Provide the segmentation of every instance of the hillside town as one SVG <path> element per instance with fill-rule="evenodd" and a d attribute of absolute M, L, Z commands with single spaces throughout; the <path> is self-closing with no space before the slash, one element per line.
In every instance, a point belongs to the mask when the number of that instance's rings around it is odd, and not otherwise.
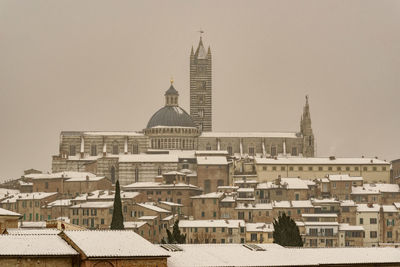
<path fill-rule="evenodd" d="M 316 156 L 316 135 L 320 132 L 312 127 L 312 98 L 306 95 L 298 114 L 300 127 L 290 132 L 213 132 L 212 83 L 212 47 L 204 45 L 202 31 L 198 43 L 190 52 L 190 84 L 188 89 L 190 93 L 190 112 L 186 112 L 179 104 L 179 93 L 172 78 L 157 96 L 165 101 L 150 118 L 144 128 L 136 131 L 93 131 L 89 128 L 78 131 L 61 131 L 56 155 L 51 155 L 51 171 L 38 170 L 34 166 L 21 172 L 21 176 L 5 180 L 0 186 L 0 266 L 91 266 L 95 267 L 128 266 L 164 267 L 227 266 L 400 266 L 400 159 L 389 160 L 363 155 L 351 157 Z M 278 219 L 288 216 L 300 234 L 302 246 L 297 247 L 278 244 L 276 235 Z M 116 206 L 118 202 L 122 211 L 123 227 L 117 230 L 112 227 Z M 184 240 L 171 242 L 171 232 L 178 234 Z"/>

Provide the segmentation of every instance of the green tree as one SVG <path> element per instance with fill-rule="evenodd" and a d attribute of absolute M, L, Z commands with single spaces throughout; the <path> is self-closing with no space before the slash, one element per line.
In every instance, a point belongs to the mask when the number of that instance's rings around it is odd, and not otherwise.
<path fill-rule="evenodd" d="M 177 220 L 174 222 L 172 234 L 171 231 L 168 229 L 166 229 L 167 233 L 167 240 L 164 240 L 164 237 L 161 241 L 161 243 L 174 244 L 184 244 L 186 241 L 186 234 L 181 234 L 179 227 L 179 220 Z"/>
<path fill-rule="evenodd" d="M 112 221 L 111 224 L 110 229 L 115 230 L 124 230 L 124 226 L 123 222 L 124 222 L 122 210 L 122 206 L 120 194 L 120 187 L 118 179 L 115 186 L 115 193 L 113 211 Z"/>
<path fill-rule="evenodd" d="M 273 225 L 274 227 L 274 231 L 273 236 L 274 240 L 273 242 L 283 246 L 297 247 L 301 247 L 303 246 L 303 242 L 298 228 L 294 220 L 292 219 L 284 213 L 278 217 L 278 220 L 274 219 Z"/>

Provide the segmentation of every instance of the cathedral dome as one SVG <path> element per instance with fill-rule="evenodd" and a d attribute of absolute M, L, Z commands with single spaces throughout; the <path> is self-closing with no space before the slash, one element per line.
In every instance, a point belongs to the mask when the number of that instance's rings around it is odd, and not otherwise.
<path fill-rule="evenodd" d="M 147 125 L 147 129 L 159 126 L 170 127 L 197 127 L 193 121 L 191 116 L 183 109 L 178 105 L 178 96 L 179 96 L 178 92 L 174 87 L 171 80 L 171 85 L 169 89 L 165 92 L 165 106 L 160 109 L 152 116 Z"/>
<path fill-rule="evenodd" d="M 190 115 L 184 110 L 178 106 L 165 106 L 160 109 L 152 116 L 147 125 L 147 128 L 150 128 L 158 126 L 177 127 L 196 127 Z"/>

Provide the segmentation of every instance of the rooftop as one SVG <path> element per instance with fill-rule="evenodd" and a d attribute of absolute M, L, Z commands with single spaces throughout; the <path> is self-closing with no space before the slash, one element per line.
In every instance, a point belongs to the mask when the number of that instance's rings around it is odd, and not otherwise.
<path fill-rule="evenodd" d="M 325 158 L 298 157 L 281 157 L 277 158 L 255 158 L 255 162 L 258 164 L 266 164 L 277 165 L 281 164 L 316 165 L 325 165 L 329 164 L 338 165 L 355 165 L 353 164 L 362 165 L 378 165 L 376 164 L 385 165 L 390 165 L 390 163 L 383 160 L 372 158 L 338 158 L 330 159 L 329 157 Z"/>
<path fill-rule="evenodd" d="M 226 165 L 228 164 L 227 160 L 225 156 L 198 156 L 197 159 L 197 164 L 200 165 Z"/>
<path fill-rule="evenodd" d="M 184 228 L 191 227 L 221 227 L 234 228 L 238 228 L 241 226 L 245 226 L 245 221 L 243 220 L 180 220 L 179 223 L 179 227 L 186 227 Z"/>

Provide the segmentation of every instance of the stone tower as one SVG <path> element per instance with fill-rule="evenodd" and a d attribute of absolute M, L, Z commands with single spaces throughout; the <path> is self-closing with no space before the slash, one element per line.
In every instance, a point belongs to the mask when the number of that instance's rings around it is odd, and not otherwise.
<path fill-rule="evenodd" d="M 311 120 L 310 111 L 309 107 L 308 96 L 306 96 L 306 103 L 303 109 L 303 113 L 301 118 L 300 127 L 300 131 L 303 137 L 303 156 L 308 157 L 314 157 L 314 137 L 311 125 Z"/>
<path fill-rule="evenodd" d="M 190 114 L 193 120 L 200 131 L 212 131 L 212 62 L 210 46 L 207 51 L 207 53 L 202 41 L 202 37 L 201 37 L 195 53 L 192 46 L 190 58 Z"/>

